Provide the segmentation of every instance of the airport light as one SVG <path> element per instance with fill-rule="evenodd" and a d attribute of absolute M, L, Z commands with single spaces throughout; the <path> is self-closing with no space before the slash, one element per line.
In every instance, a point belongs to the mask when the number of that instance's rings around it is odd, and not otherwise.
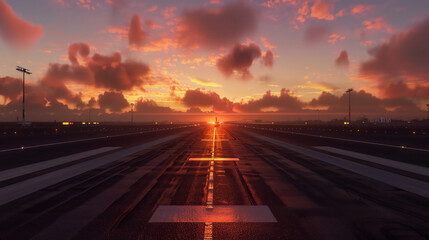
<path fill-rule="evenodd" d="M 351 92 L 354 90 L 351 88 L 347 90 L 346 93 L 348 93 L 349 96 L 348 101 L 349 99 L 348 103 L 349 107 L 348 118 L 348 124 L 346 125 L 349 125 L 351 121 Z"/>
<path fill-rule="evenodd" d="M 22 121 L 25 122 L 25 75 L 28 74 L 33 74 L 29 71 L 30 70 L 25 68 L 18 66 L 17 65 L 16 70 L 23 73 L 23 85 L 22 106 Z"/>

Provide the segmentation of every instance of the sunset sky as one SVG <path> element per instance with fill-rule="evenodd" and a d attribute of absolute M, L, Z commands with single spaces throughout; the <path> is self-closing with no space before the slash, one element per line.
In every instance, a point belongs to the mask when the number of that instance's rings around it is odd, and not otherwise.
<path fill-rule="evenodd" d="M 256 1 L 194 0 L 179 1 L 131 0 L 0 0 L 0 121 L 15 121 L 22 108 L 22 74 L 15 70 L 17 64 L 29 69 L 34 73 L 26 78 L 26 97 L 29 121 L 85 121 L 90 113 L 101 121 L 127 121 L 131 103 L 135 104 L 137 120 L 194 119 L 213 111 L 233 119 L 255 119 L 274 115 L 278 119 L 314 119 L 318 112 L 326 120 L 346 117 L 348 108 L 345 90 L 353 87 L 352 104 L 353 118 L 368 117 L 389 117 L 401 119 L 423 118 L 427 116 L 426 105 L 429 101 L 429 0 L 383 0 L 361 1 L 329 0 L 272 0 Z"/>

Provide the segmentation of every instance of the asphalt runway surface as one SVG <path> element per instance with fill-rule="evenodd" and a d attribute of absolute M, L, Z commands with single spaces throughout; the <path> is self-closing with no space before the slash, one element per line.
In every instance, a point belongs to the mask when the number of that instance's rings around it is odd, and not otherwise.
<path fill-rule="evenodd" d="M 429 239 L 429 148 L 424 144 L 408 144 L 397 136 L 394 140 L 344 136 L 340 133 L 328 134 L 261 128 L 252 126 L 224 124 L 217 128 L 212 125 L 189 125 L 159 130 L 75 139 L 58 144 L 30 142 L 24 148 L 10 144 L 0 150 L 0 239 L 375 239 Z"/>

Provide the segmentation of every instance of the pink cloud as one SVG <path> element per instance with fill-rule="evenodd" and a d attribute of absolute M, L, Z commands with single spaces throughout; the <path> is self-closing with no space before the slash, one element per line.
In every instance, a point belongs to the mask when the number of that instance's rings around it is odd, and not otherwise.
<path fill-rule="evenodd" d="M 264 46 L 265 47 L 271 49 L 277 48 L 278 47 L 274 45 L 269 42 L 267 38 L 263 37 L 260 38 L 260 39 L 262 43 Z"/>
<path fill-rule="evenodd" d="M 140 19 L 139 15 L 136 14 L 132 17 L 131 21 L 128 36 L 129 44 L 133 46 L 143 46 L 144 44 L 144 42 L 148 37 L 147 33 L 144 31 L 141 25 L 141 17 Z"/>
<path fill-rule="evenodd" d="M 12 100 L 17 99 L 17 97 L 21 94 L 22 82 L 20 79 L 9 77 L 5 76 L 7 77 L 0 77 L 0 95 L 1 95 L 6 99 Z"/>
<path fill-rule="evenodd" d="M 0 0 L 0 36 L 9 44 L 16 47 L 27 47 L 35 44 L 38 39 L 42 36 L 43 32 L 43 28 L 39 25 L 34 25 L 16 15 L 11 6 L 7 4 L 5 0 Z"/>
<path fill-rule="evenodd" d="M 362 14 L 374 8 L 374 5 L 367 5 L 359 4 L 357 5 L 351 9 L 351 14 L 353 15 L 357 15 Z"/>
<path fill-rule="evenodd" d="M 330 35 L 329 38 L 328 42 L 332 44 L 333 45 L 339 40 L 344 40 L 346 37 L 345 36 L 334 33 Z"/>
<path fill-rule="evenodd" d="M 301 8 L 298 9 L 298 15 L 297 20 L 302 23 L 306 21 L 310 12 L 309 3 L 308 1 L 304 1 L 301 7 Z"/>
<path fill-rule="evenodd" d="M 350 62 L 349 61 L 349 57 L 347 51 L 343 50 L 342 50 L 336 60 L 335 63 L 337 67 L 347 67 L 345 68 L 349 67 Z"/>
<path fill-rule="evenodd" d="M 429 18 L 426 19 L 407 30 L 391 37 L 389 41 L 370 50 L 371 59 L 361 64 L 359 75 L 369 81 L 376 83 L 381 93 L 387 97 L 406 96 L 414 98 L 418 98 L 429 99 L 429 44 Z"/>
<path fill-rule="evenodd" d="M 387 32 L 388 33 L 393 33 L 393 30 L 391 26 L 387 23 L 383 17 L 380 17 L 373 20 L 367 20 L 363 21 L 363 25 L 365 25 L 368 30 L 374 29 L 375 30 L 383 30 Z"/>
<path fill-rule="evenodd" d="M 74 43 L 69 46 L 68 53 L 68 57 L 71 63 L 74 64 L 79 64 L 78 61 L 78 53 L 81 57 L 85 58 L 88 57 L 88 56 L 90 52 L 90 48 L 89 44 L 83 43 Z"/>
<path fill-rule="evenodd" d="M 325 0 L 316 0 L 316 1 L 312 7 L 311 10 L 311 17 L 319 19 L 330 20 L 334 20 L 335 16 L 331 13 L 334 7 L 333 3 L 328 3 L 323 1 Z"/>
<path fill-rule="evenodd" d="M 177 9 L 177 8 L 173 6 L 174 7 L 166 7 L 163 12 L 163 14 L 164 18 L 168 19 L 172 19 L 175 15 L 175 13 L 174 13 Z"/>
<path fill-rule="evenodd" d="M 272 67 L 274 62 L 274 55 L 272 51 L 270 50 L 268 50 L 262 58 L 264 66 L 268 67 Z"/>
<path fill-rule="evenodd" d="M 150 12 L 154 12 L 159 8 L 157 7 L 159 6 L 155 5 L 153 6 L 146 11 Z"/>
<path fill-rule="evenodd" d="M 257 22 L 257 15 L 255 11 L 251 6 L 244 2 L 237 2 L 233 3 L 228 3 L 219 8 L 202 8 L 185 11 L 182 17 L 182 23 L 178 28 L 177 37 L 182 47 L 193 48 L 201 46 L 212 49 L 216 48 L 229 46 L 252 34 L 256 28 Z"/>

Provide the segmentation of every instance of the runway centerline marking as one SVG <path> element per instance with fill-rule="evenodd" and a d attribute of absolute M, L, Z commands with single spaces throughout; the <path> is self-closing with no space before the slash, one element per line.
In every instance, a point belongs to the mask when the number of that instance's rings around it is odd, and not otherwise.
<path fill-rule="evenodd" d="M 213 206 L 214 188 L 214 176 L 215 162 L 232 161 L 239 161 L 239 158 L 216 158 L 215 156 L 216 146 L 215 148 L 216 142 L 230 141 L 227 139 L 216 139 L 216 127 L 214 127 L 212 137 L 212 139 L 203 139 L 200 141 L 212 141 L 211 152 L 211 157 L 193 158 L 189 158 L 188 161 L 210 161 L 207 178 L 205 202 L 205 206 L 174 206 L 162 205 L 158 206 L 149 221 L 150 223 L 160 222 L 169 223 L 176 222 L 205 222 L 203 240 L 209 240 L 213 239 L 213 222 L 223 222 L 230 223 L 241 222 L 276 223 L 277 221 L 268 206 L 257 206 L 253 205 L 249 206 L 234 205 L 230 206 L 224 205 Z"/>

